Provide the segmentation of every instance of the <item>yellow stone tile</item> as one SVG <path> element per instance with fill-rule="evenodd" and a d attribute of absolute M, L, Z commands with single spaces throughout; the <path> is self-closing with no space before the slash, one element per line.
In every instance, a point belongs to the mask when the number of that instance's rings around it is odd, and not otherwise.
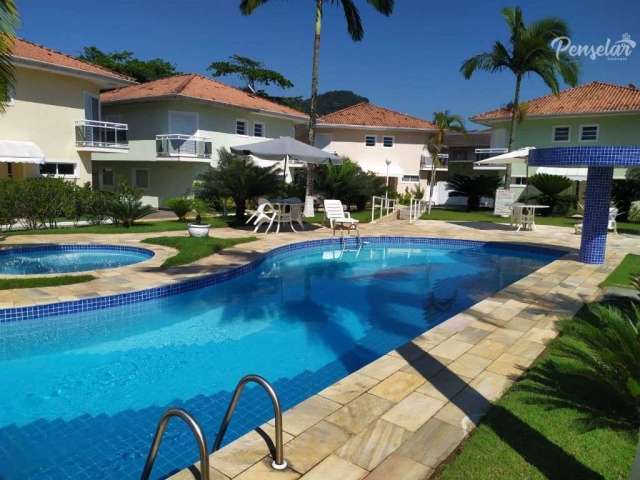
<path fill-rule="evenodd" d="M 318 394 L 333 401 L 344 405 L 345 404 L 353 400 L 370 388 L 378 383 L 376 379 L 357 373 L 353 373 L 338 382 L 323 390 Z"/>
<path fill-rule="evenodd" d="M 377 359 L 356 372 L 380 380 L 382 380 L 388 377 L 395 372 L 399 370 L 407 364 L 407 362 L 401 358 L 388 355 L 385 355 Z"/>
<path fill-rule="evenodd" d="M 469 353 L 465 353 L 456 360 L 447 366 L 450 371 L 455 374 L 470 378 L 474 378 L 484 370 L 491 362 L 491 360 L 484 357 Z"/>
<path fill-rule="evenodd" d="M 398 454 L 409 458 L 430 468 L 435 468 L 450 455 L 465 437 L 466 433 L 463 429 L 451 425 L 436 418 L 432 418 L 408 439 L 397 451 Z"/>
<path fill-rule="evenodd" d="M 330 479 L 345 480 L 359 480 L 365 477 L 368 472 L 360 467 L 349 462 L 335 455 L 331 455 L 328 457 L 302 477 L 303 480 L 326 480 Z"/>
<path fill-rule="evenodd" d="M 321 421 L 288 443 L 285 449 L 285 457 L 292 469 L 301 473 L 305 473 L 327 457 L 333 452 L 347 442 L 350 437 L 349 434 L 336 425 L 325 421 Z"/>
<path fill-rule="evenodd" d="M 395 424 L 409 431 L 416 431 L 434 415 L 445 403 L 445 401 L 426 396 L 420 393 L 414 392 L 408 396 L 397 404 L 382 416 L 382 419 Z"/>
<path fill-rule="evenodd" d="M 367 393 L 366 393 L 343 407 L 328 417 L 326 421 L 336 424 L 344 430 L 352 434 L 358 434 L 369 425 L 375 421 L 394 405 L 392 401 Z"/>
<path fill-rule="evenodd" d="M 370 393 L 389 400 L 393 402 L 398 402 L 407 396 L 413 391 L 425 382 L 425 379 L 413 374 L 402 372 L 396 372 L 369 391 Z"/>
<path fill-rule="evenodd" d="M 451 360 L 455 360 L 460 356 L 473 347 L 470 343 L 454 340 L 450 338 L 433 349 L 429 353 L 434 356 L 437 356 Z"/>
<path fill-rule="evenodd" d="M 340 408 L 340 404 L 318 395 L 314 395 L 283 414 L 283 429 L 287 432 L 295 436 L 299 435 L 304 431 Z M 268 423 L 274 424 L 273 420 Z"/>
<path fill-rule="evenodd" d="M 369 474 L 364 480 L 424 480 L 432 473 L 431 469 L 407 457 L 393 453 Z"/>
<path fill-rule="evenodd" d="M 492 360 L 496 359 L 506 351 L 508 347 L 503 343 L 487 339 L 484 339 L 467 352 L 468 353 Z"/>
<path fill-rule="evenodd" d="M 233 479 L 236 480 L 295 480 L 299 479 L 301 475 L 295 471 L 289 468 L 283 471 L 276 470 L 271 467 L 271 460 L 270 458 L 257 463 Z"/>
<path fill-rule="evenodd" d="M 532 361 L 506 353 L 502 355 L 487 368 L 488 371 L 508 377 L 519 377 Z"/>

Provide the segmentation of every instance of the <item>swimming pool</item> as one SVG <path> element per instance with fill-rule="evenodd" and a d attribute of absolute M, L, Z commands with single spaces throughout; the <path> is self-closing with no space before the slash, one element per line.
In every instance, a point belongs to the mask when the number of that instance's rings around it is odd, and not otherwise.
<path fill-rule="evenodd" d="M 0 274 L 13 275 L 62 273 L 79 272 L 118 267 L 138 263 L 153 257 L 154 253 L 148 249 L 127 246 L 105 245 L 57 244 L 21 247 L 11 247 L 0 250 Z"/>
<path fill-rule="evenodd" d="M 370 238 L 362 245 L 343 249 L 338 241 L 312 242 L 280 249 L 238 272 L 201 280 L 176 293 L 141 302 L 134 294 L 122 305 L 67 314 L 52 310 L 53 316 L 0 323 L 0 370 L 4 381 L 0 394 L 0 479 L 138 478 L 159 416 L 169 404 L 186 408 L 201 422 L 211 443 L 237 380 L 246 373 L 258 373 L 273 383 L 287 409 L 419 334 L 562 255 L 564 252 L 528 247 L 430 239 Z M 183 468 L 197 459 L 192 437 L 183 425 L 171 424 L 154 468 L 155 477 Z M 270 401 L 262 391 L 248 386 L 225 440 L 232 440 L 272 417 Z"/>

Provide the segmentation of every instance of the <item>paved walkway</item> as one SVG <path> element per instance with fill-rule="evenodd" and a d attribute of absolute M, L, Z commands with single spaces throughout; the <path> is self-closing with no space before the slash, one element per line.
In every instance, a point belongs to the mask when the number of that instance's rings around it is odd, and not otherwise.
<path fill-rule="evenodd" d="M 336 480 L 425 479 L 449 456 L 476 425 L 489 408 L 545 348 L 545 343 L 556 336 L 555 321 L 574 314 L 584 302 L 593 301 L 599 294 L 599 285 L 628 252 L 640 253 L 640 239 L 628 236 L 610 236 L 606 264 L 599 267 L 576 263 L 579 238 L 568 228 L 541 226 L 534 232 L 514 232 L 508 226 L 470 223 L 460 224 L 421 220 L 413 225 L 399 221 L 361 227 L 362 235 L 396 235 L 442 237 L 490 241 L 521 242 L 567 249 L 569 253 L 419 336 L 289 410 L 284 415 L 285 455 L 290 467 L 282 472 L 272 471 L 264 442 L 256 432 L 249 433 L 211 456 L 211 479 L 264 480 L 275 479 Z M 259 235 L 256 241 L 239 245 L 190 265 L 169 271 L 160 270 L 158 266 L 171 250 L 150 246 L 158 252 L 157 258 L 134 266 L 99 273 L 99 279 L 85 284 L 7 292 L 0 300 L 5 305 L 49 302 L 53 299 L 77 298 L 157 285 L 241 264 L 276 246 L 296 241 L 330 237 L 329 230 L 323 228 L 299 234 Z M 11 237 L 4 243 L 37 242 L 105 242 L 105 235 L 48 235 L 39 237 Z M 109 242 L 137 243 L 151 234 L 108 236 Z M 221 227 L 213 232 L 218 237 L 247 236 L 246 232 Z M 193 475 L 186 469 L 172 478 L 189 480 Z M 264 430 L 272 434 L 273 426 L 265 425 Z"/>

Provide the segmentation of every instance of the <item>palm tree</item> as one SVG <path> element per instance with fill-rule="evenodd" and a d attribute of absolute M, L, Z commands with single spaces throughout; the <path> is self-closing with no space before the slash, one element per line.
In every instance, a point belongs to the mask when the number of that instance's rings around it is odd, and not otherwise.
<path fill-rule="evenodd" d="M 434 112 L 433 123 L 436 127 L 436 132 L 427 139 L 426 147 L 431 157 L 431 169 L 429 181 L 428 214 L 431 214 L 431 206 L 436 173 L 436 169 L 442 165 L 442 161 L 440 155 L 448 148 L 445 144 L 445 135 L 447 131 L 458 132 L 466 132 L 462 117 L 458 115 L 450 114 L 448 110 L 443 111 Z"/>
<path fill-rule="evenodd" d="M 557 55 L 549 43 L 555 38 L 563 36 L 570 37 L 569 28 L 563 20 L 552 17 L 547 17 L 532 23 L 525 25 L 522 11 L 520 7 L 502 9 L 502 13 L 510 31 L 509 45 L 505 46 L 502 42 L 496 41 L 491 51 L 478 54 L 466 60 L 460 69 L 465 78 L 469 79 L 476 70 L 495 72 L 510 70 L 516 77 L 514 97 L 511 103 L 511 115 L 508 146 L 510 151 L 515 137 L 517 111 L 519 113 L 519 100 L 522 80 L 527 73 L 534 73 L 541 78 L 554 94 L 559 94 L 558 74 L 570 87 L 578 84 L 579 65 L 574 59 L 563 53 Z"/>
<path fill-rule="evenodd" d="M 9 97 L 9 93 L 12 89 L 15 81 L 14 68 L 11 60 L 13 44 L 15 36 L 15 32 L 18 22 L 18 12 L 14 0 L 0 0 L 0 112 L 4 111 Z"/>
<path fill-rule="evenodd" d="M 308 137 L 310 145 L 314 145 L 315 141 L 317 114 L 317 102 L 319 79 L 319 58 L 323 11 L 324 3 L 338 4 L 342 6 L 347 24 L 347 29 L 353 41 L 361 41 L 365 35 L 359 11 L 353 0 L 315 0 L 315 25 L 312 70 Z M 366 0 L 372 7 L 383 15 L 388 16 L 393 12 L 394 0 Z M 250 15 L 259 7 L 265 4 L 269 0 L 241 0 L 240 9 L 243 15 Z M 313 188 L 313 181 L 312 168 L 310 165 L 307 170 L 307 196 L 311 195 Z"/>

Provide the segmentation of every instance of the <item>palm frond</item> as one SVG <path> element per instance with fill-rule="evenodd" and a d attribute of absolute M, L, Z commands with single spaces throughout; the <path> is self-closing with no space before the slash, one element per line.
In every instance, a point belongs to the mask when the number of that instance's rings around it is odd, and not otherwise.
<path fill-rule="evenodd" d="M 461 67 L 460 70 L 465 79 L 469 79 L 475 71 L 480 70 L 492 72 L 503 69 L 504 67 L 496 63 L 496 58 L 493 52 L 489 53 L 485 52 L 471 57 L 464 62 Z"/>
<path fill-rule="evenodd" d="M 547 43 L 551 42 L 554 38 L 564 36 L 570 36 L 570 30 L 567 24 L 564 20 L 554 17 L 546 17 L 527 25 L 525 35 L 536 38 L 543 38 Z"/>
<path fill-rule="evenodd" d="M 242 14 L 246 16 L 251 14 L 259 7 L 265 4 L 269 0 L 242 0 L 240 4 L 240 10 Z"/>
<path fill-rule="evenodd" d="M 581 68 L 581 64 L 573 57 L 571 57 L 565 53 L 561 53 L 558 65 L 559 72 L 563 79 L 565 83 L 573 87 L 575 87 L 579 83 L 579 79 Z"/>
<path fill-rule="evenodd" d="M 394 0 L 367 0 L 367 4 L 368 3 L 379 12 L 387 16 L 391 15 L 393 13 L 394 5 Z"/>
<path fill-rule="evenodd" d="M 19 19 L 17 9 L 14 0 L 0 0 L 0 113 L 5 110 L 9 95 L 15 84 L 15 73 L 12 61 L 12 54 L 15 32 Z"/>
<path fill-rule="evenodd" d="M 353 41 L 361 41 L 364 35 L 364 31 L 359 11 L 357 7 L 352 0 L 341 0 L 348 31 Z"/>
<path fill-rule="evenodd" d="M 510 36 L 512 43 L 516 41 L 521 36 L 525 29 L 525 27 L 522 9 L 519 7 L 507 7 L 503 8 L 501 12 L 509 28 L 510 32 Z"/>

